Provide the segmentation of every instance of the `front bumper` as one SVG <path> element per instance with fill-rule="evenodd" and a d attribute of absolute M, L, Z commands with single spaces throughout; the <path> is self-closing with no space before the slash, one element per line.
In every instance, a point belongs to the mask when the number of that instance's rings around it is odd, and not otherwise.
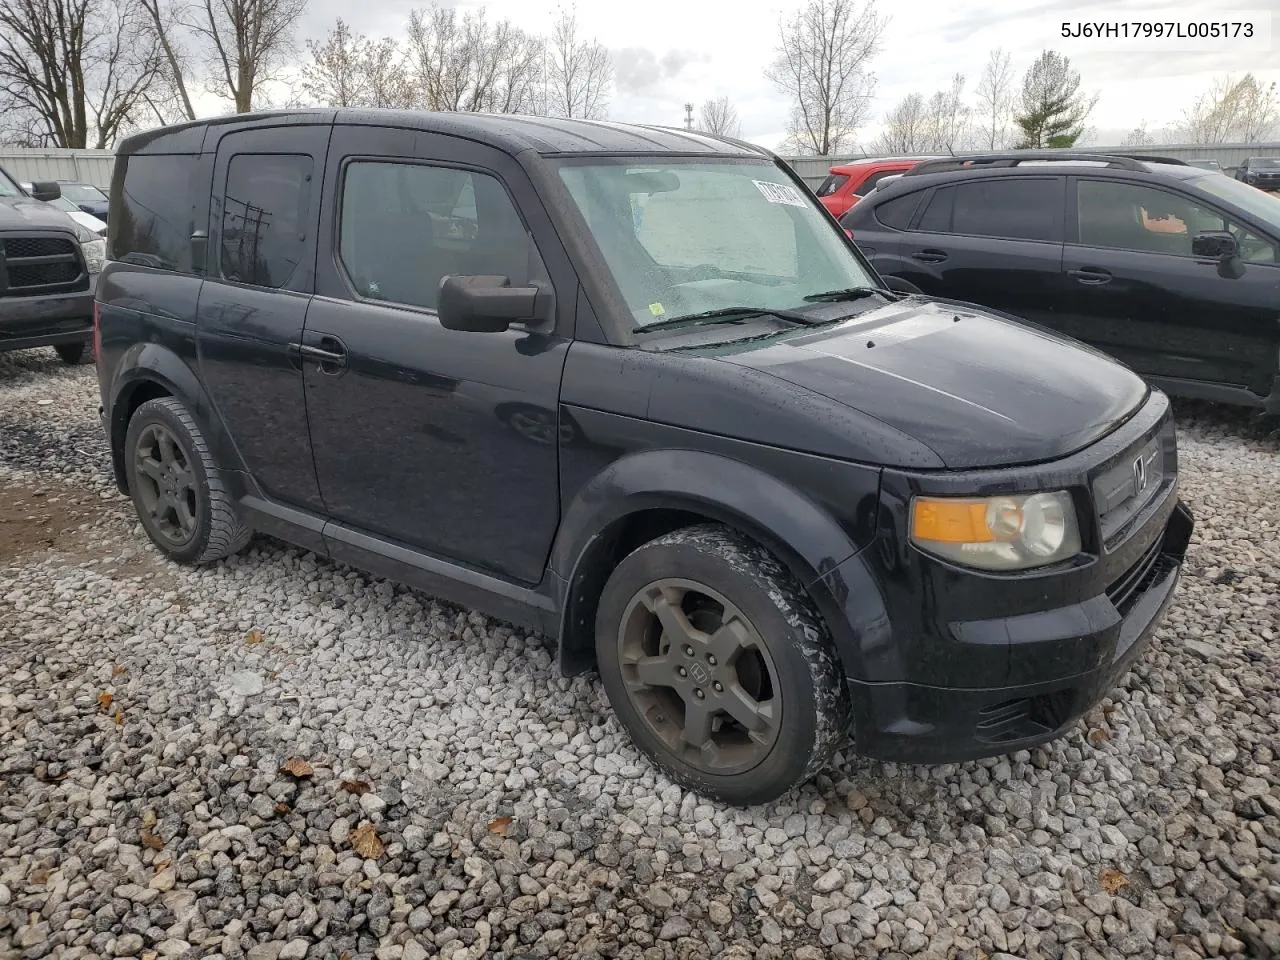
<path fill-rule="evenodd" d="M 907 683 L 878 683 L 848 679 L 854 710 L 854 742 L 858 753 L 872 758 L 911 763 L 945 763 L 1003 754 L 1037 745 L 1060 736 L 1113 688 L 1146 648 L 1173 596 L 1193 526 L 1190 510 L 1177 501 L 1157 542 L 1103 595 L 1035 614 L 950 624 L 952 632 L 970 644 L 1007 647 L 1011 664 L 1021 664 L 1021 669 L 1055 659 L 1053 650 L 1094 651 L 1095 659 L 1055 678 L 1008 686 L 963 688 Z"/>
<path fill-rule="evenodd" d="M 71 293 L 26 297 L 0 297 L 0 350 L 13 350 L 75 342 L 92 336 L 94 292 L 90 289 Z"/>

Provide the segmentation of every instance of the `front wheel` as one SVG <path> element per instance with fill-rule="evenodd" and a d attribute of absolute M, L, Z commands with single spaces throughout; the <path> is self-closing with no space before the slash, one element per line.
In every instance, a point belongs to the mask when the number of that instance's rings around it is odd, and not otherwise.
<path fill-rule="evenodd" d="M 637 549 L 618 564 L 601 595 L 596 624 L 596 647 L 601 679 L 613 708 L 639 748 L 676 781 L 704 795 L 742 806 L 773 800 L 818 772 L 847 733 L 850 712 L 848 694 L 828 633 L 804 591 L 777 559 L 751 540 L 719 525 L 702 525 L 672 532 Z"/>
<path fill-rule="evenodd" d="M 146 401 L 133 414 L 126 433 L 125 464 L 129 489 L 138 516 L 149 537 L 166 556 L 179 563 L 208 563 L 236 553 L 247 544 L 253 532 L 242 520 L 231 495 L 222 484 L 206 442 L 196 422 L 180 401 L 170 396 Z"/>

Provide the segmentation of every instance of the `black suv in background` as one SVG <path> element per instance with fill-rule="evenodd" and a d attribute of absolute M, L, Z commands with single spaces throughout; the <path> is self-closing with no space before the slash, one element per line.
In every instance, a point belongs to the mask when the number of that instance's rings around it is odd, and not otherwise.
<path fill-rule="evenodd" d="M 1236 170 L 1236 179 L 1247 183 L 1260 189 L 1271 191 L 1280 190 L 1280 157 L 1254 157 L 1249 159 Z"/>
<path fill-rule="evenodd" d="M 33 183 L 31 196 L 0 169 L 0 351 L 52 345 L 66 363 L 81 363 L 92 359 L 93 284 L 105 261 L 106 241 L 48 203 L 60 198 L 59 186 L 53 182 Z"/>
<path fill-rule="evenodd" d="M 738 804 L 770 799 L 817 771 L 849 731 L 864 754 L 923 763 L 1005 753 L 1063 734 L 1138 658 L 1172 597 L 1193 522 L 1177 496 L 1177 450 L 1167 397 L 1106 356 L 979 310 L 903 297 L 884 285 L 787 164 L 747 143 L 649 126 L 470 114 L 316 110 L 241 116 L 162 129 L 123 142 L 113 171 L 110 263 L 98 288 L 102 414 L 117 478 L 155 544 L 176 562 L 211 562 L 245 546 L 254 528 L 544 633 L 568 675 L 597 666 L 612 706 L 639 746 L 679 782 Z"/>
<path fill-rule="evenodd" d="M 1222 175 L 1173 160 L 1024 151 L 1015 153 L 946 159 L 922 163 L 856 207 L 841 221 L 881 274 L 908 282 L 926 294 L 980 304 L 1029 320 L 1105 350 L 1166 391 L 1280 412 L 1280 200 Z"/>

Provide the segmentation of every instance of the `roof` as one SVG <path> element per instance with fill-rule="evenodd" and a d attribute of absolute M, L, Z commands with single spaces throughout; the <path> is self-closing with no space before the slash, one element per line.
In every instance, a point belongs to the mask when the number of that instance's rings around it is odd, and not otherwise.
<path fill-rule="evenodd" d="M 848 168 L 855 168 L 873 165 L 891 163 L 914 163 L 929 159 L 935 159 L 935 155 L 918 155 L 914 156 L 876 157 L 859 158 L 831 165 L 832 171 Z"/>
<path fill-rule="evenodd" d="M 494 147 L 513 155 L 532 150 L 543 155 L 607 154 L 717 154 L 737 156 L 770 156 L 768 150 L 740 141 L 675 128 L 591 120 L 538 117 L 520 115 L 347 108 L 333 108 L 274 111 L 235 115 L 160 128 L 128 138 L 121 144 L 120 153 L 200 151 L 207 131 L 227 124 L 250 128 L 262 125 L 331 123 L 384 126 L 458 136 Z"/>

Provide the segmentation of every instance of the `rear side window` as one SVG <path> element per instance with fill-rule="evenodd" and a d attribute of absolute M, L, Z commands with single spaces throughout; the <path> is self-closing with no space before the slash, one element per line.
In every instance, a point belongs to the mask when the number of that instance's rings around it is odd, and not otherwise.
<path fill-rule="evenodd" d="M 950 232 L 970 236 L 1047 241 L 1056 239 L 1056 225 L 1061 206 L 1060 182 L 1054 179 L 1032 179 L 1019 177 L 1000 180 L 973 181 L 956 185 Z"/>
<path fill-rule="evenodd" d="M 952 223 L 955 194 L 955 187 L 943 187 L 934 191 L 921 217 L 917 227 L 920 231 L 936 233 L 947 233 L 952 231 Z"/>
<path fill-rule="evenodd" d="M 819 197 L 834 195 L 850 178 L 846 175 L 831 174 L 819 186 L 815 194 Z"/>
<path fill-rule="evenodd" d="M 873 190 L 885 177 L 898 175 L 901 171 L 889 169 L 876 172 L 871 174 L 854 190 L 854 194 L 861 197 L 865 196 Z"/>
<path fill-rule="evenodd" d="M 922 193 L 918 191 L 896 197 L 878 205 L 875 209 L 875 217 L 880 223 L 893 229 L 906 230 L 914 213 Z"/>
<path fill-rule="evenodd" d="M 313 161 L 308 155 L 237 154 L 229 162 L 219 244 L 221 273 L 225 279 L 264 287 L 279 288 L 286 284 L 301 262 L 306 246 Z"/>
<path fill-rule="evenodd" d="M 197 155 L 134 155 L 118 158 L 124 168 L 118 208 L 112 209 L 110 218 L 111 254 L 112 259 L 134 264 L 183 273 L 192 273 L 191 252 L 191 237 L 195 227 L 192 218 L 192 198 L 193 180 L 199 159 Z"/>

